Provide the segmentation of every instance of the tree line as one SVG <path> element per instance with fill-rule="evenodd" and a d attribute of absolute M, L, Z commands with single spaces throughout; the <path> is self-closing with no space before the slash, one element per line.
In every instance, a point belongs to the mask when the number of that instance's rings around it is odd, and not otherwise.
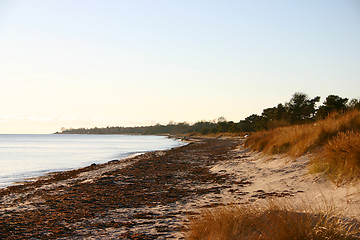
<path fill-rule="evenodd" d="M 333 112 L 344 112 L 352 109 L 356 109 L 360 110 L 360 99 L 353 99 L 343 98 L 336 95 L 329 95 L 320 106 L 316 107 L 320 101 L 320 97 L 309 98 L 307 94 L 298 92 L 294 93 L 290 101 L 283 104 L 281 103 L 273 107 L 264 109 L 260 115 L 253 114 L 238 122 L 228 121 L 222 116 L 215 121 L 200 121 L 193 124 L 185 122 L 177 123 L 172 122 L 166 125 L 158 124 L 151 126 L 127 127 L 116 127 L 96 128 L 62 129 L 61 134 L 139 134 L 143 135 L 166 134 L 175 134 L 198 133 L 204 134 L 229 132 L 233 133 L 242 132 L 249 132 L 272 129 L 277 127 L 308 123 L 316 120 L 323 119 Z"/>

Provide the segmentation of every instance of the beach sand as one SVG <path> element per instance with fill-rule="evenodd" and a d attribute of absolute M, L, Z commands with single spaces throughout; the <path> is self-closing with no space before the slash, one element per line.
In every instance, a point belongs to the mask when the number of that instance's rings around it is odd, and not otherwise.
<path fill-rule="evenodd" d="M 347 217 L 356 218 L 360 217 L 360 192 L 359 185 L 336 186 L 321 175 L 309 175 L 306 167 L 310 156 L 304 156 L 297 159 L 291 159 L 281 156 L 264 156 L 258 153 L 253 153 L 243 148 L 243 138 L 193 138 L 188 145 L 166 151 L 151 152 L 130 158 L 70 171 L 53 174 L 30 183 L 0 189 L 0 239 L 34 238 L 81 239 L 185 239 L 184 230 L 190 216 L 196 214 L 202 209 L 234 203 L 239 204 L 261 204 L 273 198 L 289 200 L 293 203 L 307 202 L 314 206 L 320 205 L 334 206 Z"/>

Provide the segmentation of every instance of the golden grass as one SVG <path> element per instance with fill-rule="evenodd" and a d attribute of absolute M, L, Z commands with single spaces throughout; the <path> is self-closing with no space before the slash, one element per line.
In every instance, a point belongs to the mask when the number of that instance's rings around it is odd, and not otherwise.
<path fill-rule="evenodd" d="M 335 137 L 327 142 L 323 148 L 323 151 L 317 154 L 311 161 L 311 165 L 310 170 L 313 172 L 325 172 L 334 182 L 341 183 L 345 181 L 349 181 L 360 178 L 360 132 L 349 131 L 345 132 L 341 132 Z"/>
<path fill-rule="evenodd" d="M 350 131 L 359 132 L 360 130 L 360 111 L 355 110 L 342 114 L 334 114 L 325 119 L 311 124 L 282 127 L 268 131 L 264 131 L 253 133 L 245 142 L 245 146 L 257 151 L 261 151 L 268 154 L 272 154 L 285 153 L 293 157 L 298 157 L 308 152 L 323 146 L 332 138 L 342 132 Z"/>
<path fill-rule="evenodd" d="M 295 239 L 310 240 L 326 239 L 330 240 L 337 239 L 342 239 L 346 240 L 355 239 L 360 239 L 359 222 L 349 220 L 340 216 L 334 217 L 333 212 L 323 212 L 307 207 L 303 208 L 291 207 L 284 205 L 272 203 L 263 208 L 257 208 L 254 206 L 246 206 L 236 205 L 217 208 L 203 211 L 199 216 L 191 218 L 187 234 L 187 239 L 192 240 L 201 240 L 205 239 L 218 240 L 238 240 L 242 239 L 253 240 L 282 240 Z"/>

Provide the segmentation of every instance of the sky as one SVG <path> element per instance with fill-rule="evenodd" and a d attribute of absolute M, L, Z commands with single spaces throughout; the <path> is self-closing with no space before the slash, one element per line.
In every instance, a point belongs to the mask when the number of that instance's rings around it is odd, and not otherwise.
<path fill-rule="evenodd" d="M 305 0 L 301 1 L 265 0 L 125 0 L 0 0 L 0 133 L 52 133 L 64 128 L 149 125 L 159 123 L 166 124 L 171 121 L 192 123 L 203 120 L 212 120 L 222 116 L 229 120 L 237 122 L 254 113 L 261 114 L 262 110 L 289 101 L 295 92 L 303 92 L 311 97 L 320 96 L 322 103 L 329 94 L 350 98 L 360 98 L 360 0 Z"/>

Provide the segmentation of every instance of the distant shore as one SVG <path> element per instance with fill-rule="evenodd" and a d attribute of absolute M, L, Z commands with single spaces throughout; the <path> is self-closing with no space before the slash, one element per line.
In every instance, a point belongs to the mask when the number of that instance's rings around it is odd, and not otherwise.
<path fill-rule="evenodd" d="M 125 239 L 183 239 L 188 217 L 197 213 L 201 209 L 233 203 L 259 204 L 271 198 L 290 199 L 295 202 L 306 198 L 318 203 L 323 198 L 332 196 L 337 207 L 344 207 L 344 213 L 350 217 L 358 216 L 355 210 L 360 206 L 359 194 L 351 188 L 336 188 L 329 182 L 317 175 L 308 175 L 306 168 L 307 156 L 294 161 L 278 156 L 273 156 L 271 161 L 265 156 L 243 149 L 243 138 L 206 138 L 190 137 L 188 145 L 165 151 L 150 152 L 121 161 L 113 161 L 103 164 L 93 165 L 83 168 L 54 174 L 37 181 L 0 190 L 0 239 L 27 238 L 102 239 L 120 238 Z M 319 197 L 319 188 L 323 195 Z"/>

